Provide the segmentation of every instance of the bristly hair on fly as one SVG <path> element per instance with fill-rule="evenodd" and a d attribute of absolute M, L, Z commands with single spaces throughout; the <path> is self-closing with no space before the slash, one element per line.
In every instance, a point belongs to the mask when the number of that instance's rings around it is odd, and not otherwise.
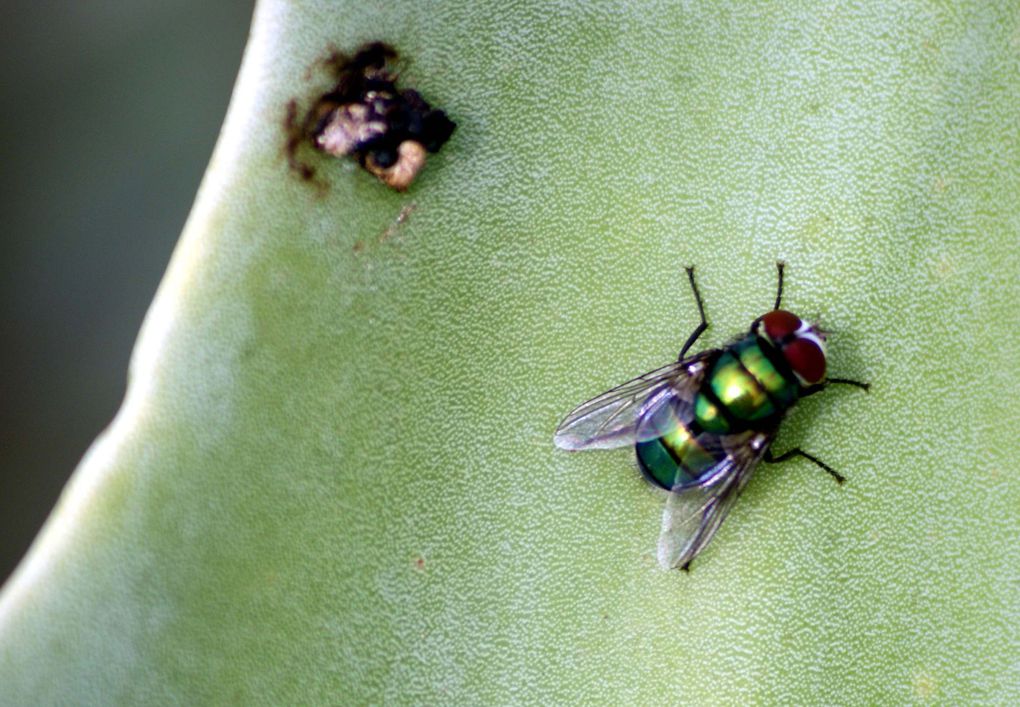
<path fill-rule="evenodd" d="M 413 88 L 397 89 L 398 76 L 391 66 L 398 56 L 394 48 L 381 42 L 372 42 L 361 47 L 350 57 L 335 51 L 325 62 L 335 72 L 335 82 L 332 88 L 318 98 L 300 120 L 297 102 L 292 100 L 288 105 L 285 124 L 288 134 L 286 149 L 289 164 L 303 179 L 310 180 L 314 175 L 314 169 L 296 156 L 301 146 L 308 143 L 321 152 L 337 157 L 353 157 L 364 168 L 393 189 L 400 191 L 406 190 L 424 165 L 428 153 L 436 153 L 452 134 L 456 126 L 443 110 L 434 108 Z"/>

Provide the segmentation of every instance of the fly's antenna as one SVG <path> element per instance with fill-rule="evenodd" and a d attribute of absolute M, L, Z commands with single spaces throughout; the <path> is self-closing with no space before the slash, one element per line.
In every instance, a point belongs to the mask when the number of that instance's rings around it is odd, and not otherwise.
<path fill-rule="evenodd" d="M 778 272 L 778 281 L 777 294 L 774 309 L 779 311 L 783 292 L 784 270 L 785 263 L 780 259 L 776 264 Z"/>

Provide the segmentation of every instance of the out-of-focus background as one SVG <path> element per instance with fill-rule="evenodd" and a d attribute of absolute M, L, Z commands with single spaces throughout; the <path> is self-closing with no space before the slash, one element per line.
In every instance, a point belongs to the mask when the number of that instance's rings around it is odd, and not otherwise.
<path fill-rule="evenodd" d="M 111 0 L 85 3 L 28 2 L 6 3 L 0 14 L 0 136 L 3 182 L 0 192 L 0 500 L 0 582 L 5 581 L 30 544 L 86 448 L 114 416 L 124 393 L 129 355 L 138 330 L 186 218 L 224 116 L 250 24 L 253 0 Z"/>

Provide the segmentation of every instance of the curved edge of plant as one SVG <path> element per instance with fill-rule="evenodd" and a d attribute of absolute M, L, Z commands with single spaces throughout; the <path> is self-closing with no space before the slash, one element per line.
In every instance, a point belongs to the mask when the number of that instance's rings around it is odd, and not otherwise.
<path fill-rule="evenodd" d="M 210 230 L 223 196 L 244 169 L 244 162 L 237 158 L 245 153 L 244 143 L 263 110 L 271 111 L 259 89 L 259 81 L 245 78 L 260 69 L 260 58 L 272 54 L 272 44 L 280 39 L 273 31 L 273 3 L 259 1 L 238 75 L 219 137 L 197 193 L 195 202 L 152 303 L 146 314 L 130 358 L 125 396 L 113 420 L 87 450 L 26 556 L 0 590 L 0 628 L 5 622 L 5 616 L 17 611 L 17 605 L 45 575 L 73 537 L 75 524 L 88 512 L 91 501 L 103 485 L 107 475 L 116 471 L 112 458 L 130 435 L 152 400 L 152 393 L 165 343 L 173 335 L 187 287 L 206 246 L 202 241 L 215 232 Z"/>

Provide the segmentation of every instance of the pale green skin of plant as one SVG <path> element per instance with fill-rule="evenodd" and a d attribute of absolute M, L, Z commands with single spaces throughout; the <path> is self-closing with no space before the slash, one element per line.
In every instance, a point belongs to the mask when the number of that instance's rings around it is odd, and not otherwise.
<path fill-rule="evenodd" d="M 84 459 L 42 535 L 0 600 L 0 701 L 15 704 L 506 702 L 887 703 L 1020 700 L 1017 419 L 1020 375 L 1020 12 L 978 2 L 830 8 L 828 3 L 552 6 L 526 2 L 413 3 L 260 2 L 232 106 L 189 223 L 140 335 L 124 409 Z M 722 344 L 771 306 L 777 258 L 788 262 L 785 306 L 830 330 L 830 373 L 872 382 L 872 391 L 835 389 L 804 401 L 784 423 L 775 452 L 802 445 L 849 477 L 844 487 L 803 460 L 759 469 L 722 529 L 688 574 L 659 569 L 654 554 L 664 496 L 641 481 L 630 451 L 568 454 L 551 445 L 557 421 L 577 403 L 672 359 L 698 319 L 682 267 L 695 263 L 711 326 L 697 348 Z M 349 48 L 381 38 L 402 50 L 404 79 L 456 119 L 459 129 L 405 195 L 390 191 L 352 163 L 311 157 L 328 187 L 322 191 L 296 178 L 282 159 L 284 105 L 293 97 L 309 102 L 329 81 L 310 68 L 329 46 Z"/>

